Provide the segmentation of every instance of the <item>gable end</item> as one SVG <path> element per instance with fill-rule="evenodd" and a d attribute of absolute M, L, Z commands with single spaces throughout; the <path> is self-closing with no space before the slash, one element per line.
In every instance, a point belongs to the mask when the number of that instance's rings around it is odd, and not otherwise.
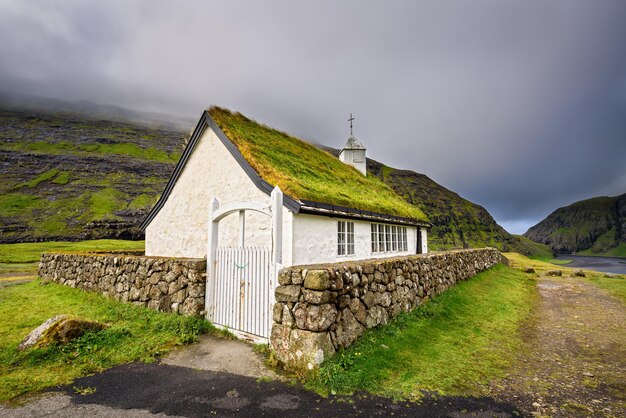
<path fill-rule="evenodd" d="M 166 186 L 164 191 L 155 205 L 139 227 L 144 231 L 158 213 L 162 208 L 169 197 L 188 160 L 193 152 L 204 131 L 208 127 L 212 129 L 225 147 L 256 186 L 260 190 L 269 196 L 273 190 L 272 186 L 260 177 L 248 162 L 241 154 L 235 145 L 228 138 L 211 117 L 205 109 L 191 137 Z M 299 213 L 302 204 L 287 195 L 283 195 L 283 204 L 286 208 L 295 213 Z"/>

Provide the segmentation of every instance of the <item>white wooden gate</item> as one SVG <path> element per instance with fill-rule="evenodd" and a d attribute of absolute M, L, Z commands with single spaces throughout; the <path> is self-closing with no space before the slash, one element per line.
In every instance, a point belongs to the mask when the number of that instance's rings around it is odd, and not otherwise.
<path fill-rule="evenodd" d="M 215 306 L 214 323 L 243 333 L 266 338 L 269 337 L 270 313 L 271 269 L 271 247 L 218 247 L 216 256 L 215 293 Z"/>
<path fill-rule="evenodd" d="M 272 318 L 271 314 L 274 302 L 274 291 L 277 284 L 277 275 L 282 263 L 282 209 L 283 195 L 279 188 L 275 187 L 267 204 L 256 202 L 237 202 L 226 204 L 221 207 L 217 199 L 213 198 L 209 209 L 209 221 L 205 309 L 209 320 L 219 327 L 227 328 L 237 335 L 253 339 L 257 342 L 267 342 L 271 329 Z M 255 211 L 267 215 L 271 221 L 271 247 L 245 247 L 245 211 Z M 239 212 L 239 245 L 235 247 L 218 247 L 218 229 L 220 220 L 235 212 Z"/>

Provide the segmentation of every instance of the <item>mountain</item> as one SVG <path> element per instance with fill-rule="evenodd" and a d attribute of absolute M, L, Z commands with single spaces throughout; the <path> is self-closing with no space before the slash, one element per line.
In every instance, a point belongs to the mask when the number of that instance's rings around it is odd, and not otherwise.
<path fill-rule="evenodd" d="M 428 235 L 429 247 L 433 250 L 442 250 L 456 248 L 492 246 L 503 251 L 513 251 L 528 255 L 551 256 L 550 250 L 544 245 L 536 243 L 524 237 L 510 234 L 499 225 L 495 221 L 485 208 L 461 197 L 456 193 L 440 185 L 425 175 L 408 170 L 403 170 L 392 168 L 372 159 L 367 158 L 367 165 L 368 175 L 375 175 L 388 185 L 398 194 L 410 203 L 416 205 L 426 214 L 433 226 Z M 317 145 L 335 155 L 339 155 L 339 150 L 333 148 Z"/>
<path fill-rule="evenodd" d="M 62 105 L 63 111 L 50 110 L 39 102 L 21 108 L 13 103 L 9 109 L 0 107 L 0 242 L 91 239 L 110 237 L 137 239 L 143 235 L 138 227 L 163 190 L 188 138 L 188 134 L 156 124 L 129 122 L 125 119 L 110 120 L 110 111 L 98 116 L 98 105 L 78 114 L 69 112 L 73 105 Z M 434 250 L 454 248 L 489 246 L 530 254 L 551 255 L 546 247 L 522 237 L 510 235 L 496 223 L 486 210 L 438 184 L 423 174 L 388 167 L 368 158 L 368 173 L 379 177 L 409 202 L 419 207 L 434 224 L 429 236 L 429 247 Z M 322 147 L 336 155 L 339 151 Z M 189 133 L 192 123 L 184 131 Z"/>
<path fill-rule="evenodd" d="M 137 227 L 155 202 L 180 156 L 187 135 L 179 131 L 146 127 L 129 123 L 91 118 L 83 115 L 34 110 L 0 110 L 0 242 L 11 242 L 108 238 L 140 238 L 143 234 Z"/>
<path fill-rule="evenodd" d="M 87 118 L 127 123 L 150 128 L 174 131 L 187 131 L 193 127 L 197 121 L 192 118 L 185 118 L 154 112 L 137 111 L 118 106 L 96 103 L 88 101 L 67 101 L 58 99 L 0 91 L 0 108 L 7 110 L 27 110 L 42 113 L 50 113 L 82 116 Z"/>
<path fill-rule="evenodd" d="M 552 213 L 545 219 L 529 229 L 524 236 L 536 242 L 549 245 L 555 253 L 578 253 L 592 255 L 621 256 L 626 258 L 626 194 L 613 197 L 598 197 L 580 201 L 558 209 Z"/>
<path fill-rule="evenodd" d="M 485 208 L 461 197 L 456 193 L 440 185 L 425 175 L 408 170 L 401 170 L 392 168 L 373 160 L 368 160 L 368 172 L 377 176 L 390 186 L 394 191 L 402 196 L 409 202 L 419 207 L 428 217 L 433 226 L 429 234 L 429 247 L 438 250 L 457 248 L 490 246 L 505 251 L 514 251 L 529 255 L 549 256 L 550 252 L 546 247 L 535 243 L 523 237 L 510 234 L 497 224 L 493 218 Z"/>

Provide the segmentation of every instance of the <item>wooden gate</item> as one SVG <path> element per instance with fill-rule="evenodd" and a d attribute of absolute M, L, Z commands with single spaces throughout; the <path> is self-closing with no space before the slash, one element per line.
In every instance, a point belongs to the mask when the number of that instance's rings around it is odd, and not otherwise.
<path fill-rule="evenodd" d="M 236 335 L 252 339 L 256 342 L 267 342 L 271 329 L 275 287 L 277 286 L 277 275 L 282 263 L 282 214 L 283 194 L 277 186 L 272 192 L 268 203 L 252 202 L 234 202 L 220 206 L 216 198 L 212 199 L 209 211 L 209 223 L 205 307 L 207 318 L 219 327 L 227 328 Z M 254 211 L 267 215 L 271 230 L 271 245 L 266 247 L 245 247 L 245 211 Z M 218 247 L 218 231 L 219 223 L 224 217 L 239 212 L 239 245 L 235 247 Z"/>
<path fill-rule="evenodd" d="M 215 292 L 215 312 L 213 320 L 215 324 L 247 334 L 264 338 L 269 338 L 270 312 L 271 271 L 271 247 L 218 247 L 216 257 Z"/>

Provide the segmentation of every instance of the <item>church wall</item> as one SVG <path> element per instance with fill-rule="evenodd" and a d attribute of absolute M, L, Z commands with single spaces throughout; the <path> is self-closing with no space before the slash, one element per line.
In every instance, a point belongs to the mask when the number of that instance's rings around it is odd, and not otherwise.
<path fill-rule="evenodd" d="M 355 225 L 355 255 L 337 256 L 337 220 L 347 220 L 322 216 L 299 214 L 293 214 L 293 257 L 291 265 L 301 265 L 314 264 L 387 257 L 416 254 L 416 227 L 407 227 L 407 251 L 386 252 L 373 254 L 371 250 L 371 222 L 351 220 Z"/>
<path fill-rule="evenodd" d="M 208 214 L 210 201 L 214 195 L 221 204 L 237 201 L 248 201 L 269 202 L 269 196 L 258 189 L 212 130 L 207 128 L 202 135 L 165 204 L 146 229 L 146 256 L 187 257 L 201 258 L 206 257 L 207 249 Z M 270 218 L 260 213 L 248 211 L 246 215 L 246 246 L 271 246 Z M 239 225 L 238 213 L 225 217 L 219 224 L 219 246 L 237 245 Z M 291 226 L 286 221 L 286 229 Z M 290 238 L 283 241 L 289 244 Z M 283 216 L 288 221 L 289 216 Z"/>

